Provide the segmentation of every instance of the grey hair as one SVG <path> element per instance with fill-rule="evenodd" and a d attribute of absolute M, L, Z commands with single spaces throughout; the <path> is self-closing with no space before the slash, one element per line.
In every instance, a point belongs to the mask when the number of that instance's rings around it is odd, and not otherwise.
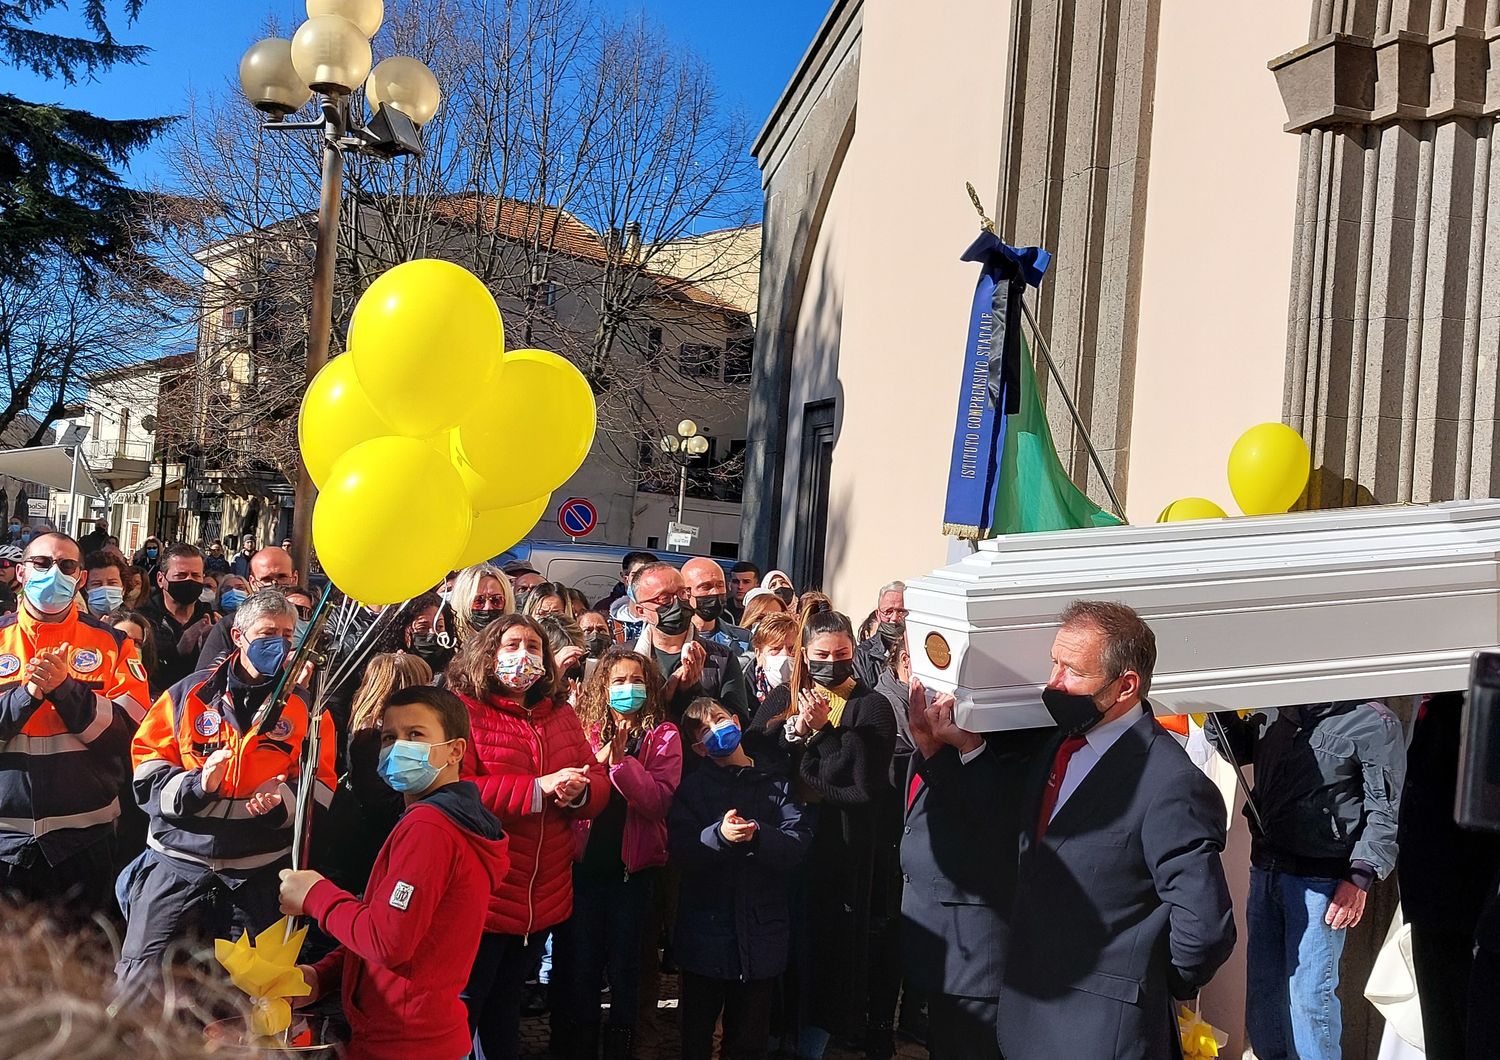
<path fill-rule="evenodd" d="M 907 588 L 906 584 L 902 581 L 897 580 L 889 583 L 881 587 L 877 595 L 877 601 L 889 592 L 899 592 L 904 594 Z"/>
<path fill-rule="evenodd" d="M 248 635 L 249 629 L 257 622 L 266 617 L 281 617 L 290 616 L 294 622 L 298 616 L 296 608 L 281 590 L 267 588 L 250 595 L 234 612 L 232 628 Z"/>

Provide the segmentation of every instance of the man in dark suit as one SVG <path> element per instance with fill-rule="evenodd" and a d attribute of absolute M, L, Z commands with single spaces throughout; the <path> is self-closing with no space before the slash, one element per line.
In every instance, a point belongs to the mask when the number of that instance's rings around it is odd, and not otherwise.
<path fill-rule="evenodd" d="M 907 805 L 900 851 L 904 886 L 902 893 L 902 966 L 908 988 L 929 996 L 929 1054 L 933 1060 L 993 1060 L 1000 1056 L 996 1035 L 996 1017 L 1010 906 L 1016 881 L 1016 852 L 1022 826 L 1020 806 L 1029 765 L 1048 736 L 1046 730 L 1012 731 L 981 736 L 958 727 L 953 720 L 954 698 L 942 694 L 929 698 L 919 682 L 912 681 L 908 719 L 915 749 L 903 795 Z"/>
<path fill-rule="evenodd" d="M 1154 634 L 1132 609 L 1116 603 L 1078 601 L 1064 611 L 1052 650 L 1052 673 L 1042 699 L 1058 725 L 1032 778 L 1023 812 L 1021 858 L 999 1007 L 999 1044 L 1008 1060 L 1050 1060 L 1062 1056 L 1154 1059 L 1181 1056 L 1174 1000 L 1192 998 L 1231 953 L 1236 935 L 1221 861 L 1227 817 L 1221 796 L 1173 738 L 1155 722 L 1146 699 L 1156 659 Z"/>

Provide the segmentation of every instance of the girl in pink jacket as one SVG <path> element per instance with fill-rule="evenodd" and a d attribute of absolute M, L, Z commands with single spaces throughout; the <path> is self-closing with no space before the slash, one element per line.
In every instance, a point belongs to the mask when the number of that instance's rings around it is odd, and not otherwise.
<path fill-rule="evenodd" d="M 608 771 L 612 798 L 597 818 L 575 820 L 580 854 L 573 870 L 574 907 L 572 919 L 554 936 L 554 982 L 561 987 L 560 1011 L 565 1033 L 576 1042 L 578 1051 L 566 1055 L 597 1056 L 600 1037 L 600 992 L 607 969 L 611 992 L 608 1027 L 603 1028 L 606 1057 L 630 1057 L 638 1005 L 643 934 L 651 922 L 656 878 L 667 860 L 667 818 L 682 770 L 682 751 L 677 727 L 666 719 L 659 669 L 643 656 L 621 647 L 608 650 L 579 694 L 577 710 L 599 765 Z"/>

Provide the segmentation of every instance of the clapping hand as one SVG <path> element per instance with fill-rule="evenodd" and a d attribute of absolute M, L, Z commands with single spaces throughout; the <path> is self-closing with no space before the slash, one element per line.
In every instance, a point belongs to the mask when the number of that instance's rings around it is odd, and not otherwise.
<path fill-rule="evenodd" d="M 828 696 L 819 689 L 799 691 L 799 708 L 797 728 L 805 735 L 810 735 L 820 730 L 828 723 L 831 707 Z"/>
<path fill-rule="evenodd" d="M 567 807 L 573 803 L 588 786 L 588 776 L 585 770 L 570 767 L 559 771 L 553 775 L 559 777 L 554 794 L 554 800 L 559 807 Z"/>
<path fill-rule="evenodd" d="M 611 766 L 617 764 L 625 758 L 630 731 L 625 726 L 617 726 L 614 736 L 611 740 L 602 745 L 595 756 L 600 765 Z"/>
<path fill-rule="evenodd" d="M 26 674 L 26 689 L 33 699 L 41 700 L 60 686 L 69 677 L 68 657 L 71 645 L 66 642 L 54 648 L 42 649 L 28 664 Z"/>
<path fill-rule="evenodd" d="M 212 753 L 201 768 L 200 779 L 201 786 L 206 793 L 212 794 L 217 792 L 221 786 L 232 754 L 231 750 L 227 748 L 221 748 Z"/>
<path fill-rule="evenodd" d="M 748 842 L 752 839 L 759 827 L 757 822 L 741 817 L 736 809 L 731 808 L 726 813 L 719 827 L 720 834 L 728 842 L 738 844 Z"/>
<path fill-rule="evenodd" d="M 251 815 L 259 817 L 268 814 L 283 804 L 283 795 L 280 788 L 286 781 L 286 775 L 279 775 L 267 781 L 257 788 L 248 801 L 248 810 Z"/>
<path fill-rule="evenodd" d="M 677 682 L 679 688 L 691 687 L 700 681 L 706 661 L 706 652 L 701 643 L 694 639 L 689 641 L 684 647 L 679 665 L 672 675 L 673 680 Z"/>

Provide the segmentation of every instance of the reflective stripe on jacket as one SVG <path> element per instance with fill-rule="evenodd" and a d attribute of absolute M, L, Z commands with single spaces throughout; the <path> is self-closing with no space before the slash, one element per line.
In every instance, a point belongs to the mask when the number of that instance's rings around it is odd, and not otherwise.
<path fill-rule="evenodd" d="M 0 858 L 37 842 L 49 863 L 58 863 L 107 834 L 119 814 L 118 790 L 128 775 L 130 739 L 149 702 L 145 671 L 133 641 L 78 609 L 77 603 L 57 622 L 42 622 L 23 607 L 19 613 L 0 616 Z M 69 676 L 40 702 L 25 689 L 26 668 L 41 650 L 68 645 Z"/>
<path fill-rule="evenodd" d="M 243 874 L 276 862 L 290 854 L 295 793 L 303 781 L 302 762 L 310 711 L 300 691 L 291 694 L 279 719 L 268 732 L 254 736 L 239 730 L 228 685 L 228 671 L 238 658 L 235 653 L 214 670 L 197 672 L 169 688 L 154 704 L 137 732 L 133 747 L 135 796 L 151 818 L 148 845 L 166 855 L 230 875 Z M 331 717 L 326 712 L 321 718 L 318 763 L 312 782 L 314 802 L 327 809 L 335 784 L 336 735 Z M 249 811 L 250 797 L 281 776 L 282 807 L 258 818 Z M 202 768 L 210 756 L 223 747 L 232 752 L 217 792 L 206 792 L 202 784 Z"/>

